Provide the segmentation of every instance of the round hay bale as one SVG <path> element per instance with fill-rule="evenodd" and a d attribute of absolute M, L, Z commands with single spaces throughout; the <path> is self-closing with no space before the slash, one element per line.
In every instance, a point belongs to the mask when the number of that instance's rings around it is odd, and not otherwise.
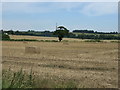
<path fill-rule="evenodd" d="M 40 48 L 36 47 L 25 47 L 25 53 L 34 54 L 40 54 Z"/>
<path fill-rule="evenodd" d="M 63 45 L 69 45 L 69 43 L 67 42 L 63 42 Z"/>

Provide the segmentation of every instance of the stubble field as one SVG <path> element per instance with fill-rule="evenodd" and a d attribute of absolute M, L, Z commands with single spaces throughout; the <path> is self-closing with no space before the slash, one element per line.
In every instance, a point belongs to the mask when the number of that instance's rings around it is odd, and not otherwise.
<path fill-rule="evenodd" d="M 59 82 L 64 83 L 65 81 L 69 81 L 76 84 L 77 88 L 117 88 L 118 76 L 118 45 L 117 43 L 105 42 L 98 42 L 100 43 L 92 42 L 85 42 L 81 40 L 79 41 L 77 40 L 72 42 L 71 39 L 65 39 L 69 41 L 67 42 L 32 42 L 12 41 L 3 41 L 2 44 L 2 69 L 7 71 L 10 67 L 12 69 L 11 70 L 15 72 L 21 69 L 22 68 L 25 72 L 29 72 L 32 67 L 32 69 L 36 77 L 41 78 L 45 78 L 50 80 L 49 85 L 45 86 L 46 87 L 50 87 L 51 83 L 55 81 L 56 83 Z M 35 53 L 31 51 L 27 51 L 26 53 L 25 49 L 28 47 L 32 47 L 36 48 L 39 53 Z M 24 38 L 21 36 L 13 36 L 16 38 Z M 39 40 L 39 37 L 35 37 L 38 38 Z"/>

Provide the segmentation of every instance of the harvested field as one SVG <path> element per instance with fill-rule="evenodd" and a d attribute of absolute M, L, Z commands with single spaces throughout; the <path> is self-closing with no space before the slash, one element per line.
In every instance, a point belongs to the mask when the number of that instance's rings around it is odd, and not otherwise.
<path fill-rule="evenodd" d="M 54 79 L 60 81 L 58 82 L 71 81 L 77 83 L 77 88 L 104 88 L 117 88 L 118 74 L 117 75 L 118 67 L 118 44 L 116 43 L 112 43 L 108 42 L 108 43 L 101 42 L 97 43 L 93 42 L 77 42 L 79 41 L 73 42 L 69 42 L 70 40 L 69 38 L 67 43 L 59 42 L 30 42 L 24 43 L 26 42 L 10 41 L 3 41 L 2 44 L 2 68 L 7 70 L 7 69 L 11 68 L 12 71 L 17 71 L 21 69 L 22 68 L 25 72 L 29 72 L 32 67 L 34 72 L 36 76 L 43 76 L 43 78 L 50 78 L 54 80 Z M 36 52 L 29 50 L 33 53 L 25 53 L 25 48 L 27 47 L 35 47 L 40 48 L 40 53 L 34 53 Z M 17 38 L 21 39 L 23 37 L 19 36 L 12 36 L 12 38 Z M 35 39 L 39 39 L 39 37 L 35 37 Z M 52 39 L 53 41 L 53 38 L 49 38 Z M 34 48 L 32 49 L 37 49 L 35 48 Z"/>
<path fill-rule="evenodd" d="M 58 40 L 58 38 L 54 37 L 42 37 L 32 36 L 28 36 L 18 35 L 20 36 L 16 35 L 10 35 L 11 39 L 31 39 L 35 40 L 33 39 L 38 40 Z M 75 41 L 83 41 L 85 40 L 78 39 L 68 38 L 64 38 L 64 40 Z"/>

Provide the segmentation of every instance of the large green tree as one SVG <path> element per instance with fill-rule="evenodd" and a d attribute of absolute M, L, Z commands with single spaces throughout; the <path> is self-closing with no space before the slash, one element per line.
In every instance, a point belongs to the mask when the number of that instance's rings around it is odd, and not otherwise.
<path fill-rule="evenodd" d="M 53 34 L 58 36 L 60 42 L 61 40 L 62 42 L 63 37 L 68 35 L 69 34 L 69 30 L 63 26 L 59 26 L 59 28 L 58 26 L 56 32 L 55 30 Z"/>

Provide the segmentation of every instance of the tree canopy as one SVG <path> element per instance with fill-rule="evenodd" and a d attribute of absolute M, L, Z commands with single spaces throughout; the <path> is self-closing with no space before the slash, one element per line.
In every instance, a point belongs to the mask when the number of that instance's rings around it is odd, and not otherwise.
<path fill-rule="evenodd" d="M 54 35 L 57 35 L 59 39 L 60 42 L 63 38 L 63 37 L 68 35 L 69 34 L 69 30 L 66 30 L 68 29 L 63 26 L 59 26 L 59 28 L 58 26 L 56 31 L 54 31 Z"/>

